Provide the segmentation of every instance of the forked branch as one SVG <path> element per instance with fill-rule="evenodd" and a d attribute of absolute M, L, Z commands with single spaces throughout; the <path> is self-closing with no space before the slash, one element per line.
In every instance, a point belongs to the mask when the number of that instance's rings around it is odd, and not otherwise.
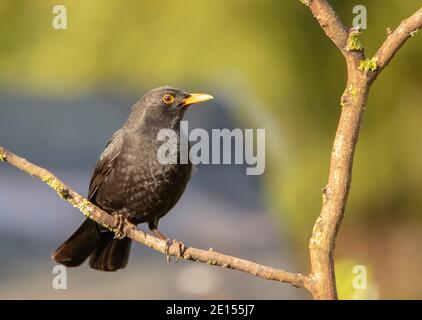
<path fill-rule="evenodd" d="M 347 29 L 326 0 L 301 0 L 310 10 L 326 34 L 335 44 L 345 58 L 347 67 L 347 85 L 340 102 L 342 109 L 332 150 L 328 182 L 323 192 L 323 202 L 320 214 L 315 223 L 309 245 L 311 265 L 311 272 L 310 276 L 313 298 L 318 299 L 337 299 L 337 293 L 334 268 L 334 250 L 338 231 L 341 224 L 346 205 L 351 184 L 353 159 L 368 94 L 373 80 L 377 77 L 408 38 L 415 34 L 422 24 L 422 7 L 409 18 L 403 21 L 397 29 L 388 36 L 384 43 L 372 59 L 365 59 L 363 48 L 359 38 L 359 31 L 354 29 Z"/>

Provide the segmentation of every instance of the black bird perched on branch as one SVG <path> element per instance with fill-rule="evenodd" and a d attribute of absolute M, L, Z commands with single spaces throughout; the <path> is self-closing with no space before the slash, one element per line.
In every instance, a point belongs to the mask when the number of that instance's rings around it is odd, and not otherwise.
<path fill-rule="evenodd" d="M 158 222 L 178 201 L 183 193 L 191 175 L 192 163 L 182 164 L 163 164 L 158 159 L 157 152 L 163 142 L 157 141 L 157 134 L 162 129 L 173 129 L 179 138 L 180 132 L 180 123 L 189 105 L 211 99 L 212 96 L 204 94 L 190 94 L 180 89 L 164 86 L 152 90 L 146 94 L 133 106 L 131 114 L 122 128 L 115 133 L 98 160 L 90 183 L 88 197 L 90 201 L 104 210 L 134 225 L 146 222 L 152 232 L 162 239 L 168 240 L 158 229 Z M 114 234 L 90 219 L 86 219 L 73 235 L 58 248 L 52 255 L 52 259 L 66 266 L 79 266 L 90 256 L 89 263 L 92 268 L 104 271 L 113 271 L 126 267 L 129 255 L 131 240 L 122 234 Z M 180 159 L 180 149 L 177 148 L 178 159 Z"/>

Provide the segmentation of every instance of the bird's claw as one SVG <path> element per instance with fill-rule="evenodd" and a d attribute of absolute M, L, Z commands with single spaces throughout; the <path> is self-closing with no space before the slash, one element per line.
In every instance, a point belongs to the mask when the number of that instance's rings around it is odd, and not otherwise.
<path fill-rule="evenodd" d="M 167 262 L 170 262 L 171 260 L 169 252 L 169 248 L 173 245 L 177 245 L 179 250 L 177 255 L 176 258 L 175 262 L 176 264 L 179 260 L 179 259 L 183 258 L 183 255 L 185 250 L 185 246 L 183 242 L 175 240 L 166 239 L 166 244 L 165 251 Z"/>
<path fill-rule="evenodd" d="M 179 250 L 178 255 L 176 258 L 175 262 L 177 263 L 180 260 L 178 259 L 183 259 L 183 255 L 185 250 L 185 246 L 183 242 L 175 240 L 173 240 L 173 243 L 177 245 L 178 245 Z"/>
<path fill-rule="evenodd" d="M 169 249 L 172 243 L 172 241 L 171 240 L 167 238 L 165 241 L 166 241 L 165 248 L 164 254 L 165 252 L 167 262 L 170 262 L 171 260 L 169 253 Z"/>
<path fill-rule="evenodd" d="M 124 227 L 127 223 L 132 230 L 137 230 L 137 226 L 129 221 L 123 214 L 119 213 L 114 213 L 113 216 L 114 216 L 117 218 L 118 222 L 115 232 L 114 239 L 119 239 L 119 240 L 124 238 L 127 237 L 128 233 Z"/>

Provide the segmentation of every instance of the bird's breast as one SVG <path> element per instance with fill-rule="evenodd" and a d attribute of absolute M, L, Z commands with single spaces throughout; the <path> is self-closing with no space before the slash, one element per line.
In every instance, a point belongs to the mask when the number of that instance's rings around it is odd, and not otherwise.
<path fill-rule="evenodd" d="M 140 221 L 147 220 L 151 217 L 164 215 L 175 205 L 183 193 L 191 175 L 191 164 L 163 164 L 159 162 L 157 156 L 158 146 L 154 143 L 144 143 L 126 145 L 120 152 L 116 165 L 99 190 L 97 197 L 97 201 L 101 202 L 107 209 L 118 210 L 125 208 L 130 215 L 136 218 Z"/>

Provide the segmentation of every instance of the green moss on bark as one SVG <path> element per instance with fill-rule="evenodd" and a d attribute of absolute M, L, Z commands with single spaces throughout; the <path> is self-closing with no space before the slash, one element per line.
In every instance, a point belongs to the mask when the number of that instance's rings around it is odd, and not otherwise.
<path fill-rule="evenodd" d="M 363 45 L 360 39 L 361 32 L 359 31 L 351 31 L 349 35 L 347 41 L 347 50 L 350 51 L 362 51 L 363 49 Z"/>
<path fill-rule="evenodd" d="M 361 71 L 372 71 L 372 72 L 377 70 L 378 66 L 377 64 L 378 58 L 375 57 L 371 59 L 362 60 L 358 68 Z"/>

